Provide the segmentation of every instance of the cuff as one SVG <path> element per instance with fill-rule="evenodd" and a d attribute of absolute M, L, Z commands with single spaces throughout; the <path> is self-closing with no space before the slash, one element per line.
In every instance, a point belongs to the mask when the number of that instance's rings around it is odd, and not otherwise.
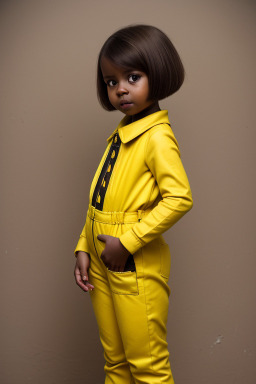
<path fill-rule="evenodd" d="M 121 235 L 119 239 L 120 239 L 120 241 L 127 250 L 132 254 L 133 254 L 141 248 L 144 244 L 134 233 L 132 230 L 128 230 L 128 231 Z"/>
<path fill-rule="evenodd" d="M 76 252 L 81 251 L 85 252 L 89 254 L 90 253 L 88 247 L 87 239 L 84 237 L 80 237 L 76 247 L 74 251 L 75 257 L 76 255 L 77 257 Z"/>

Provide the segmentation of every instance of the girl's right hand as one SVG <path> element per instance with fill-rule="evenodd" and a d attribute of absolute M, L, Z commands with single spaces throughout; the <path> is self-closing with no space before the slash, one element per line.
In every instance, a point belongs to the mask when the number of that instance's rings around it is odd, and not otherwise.
<path fill-rule="evenodd" d="M 88 292 L 88 290 L 93 290 L 94 286 L 88 282 L 88 271 L 90 263 L 90 258 L 88 253 L 82 251 L 78 251 L 77 254 L 77 259 L 74 272 L 76 283 L 83 291 Z"/>

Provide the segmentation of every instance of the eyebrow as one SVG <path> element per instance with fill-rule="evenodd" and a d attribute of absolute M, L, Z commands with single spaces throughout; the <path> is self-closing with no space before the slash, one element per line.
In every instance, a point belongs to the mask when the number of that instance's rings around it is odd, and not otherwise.
<path fill-rule="evenodd" d="M 109 79 L 115 77 L 113 76 L 103 76 L 103 79 Z"/>
<path fill-rule="evenodd" d="M 124 74 L 134 71 L 138 71 L 132 68 L 129 69 L 123 71 Z M 108 79 L 116 77 L 113 75 L 107 75 L 102 77 L 104 78 L 102 79 Z"/>

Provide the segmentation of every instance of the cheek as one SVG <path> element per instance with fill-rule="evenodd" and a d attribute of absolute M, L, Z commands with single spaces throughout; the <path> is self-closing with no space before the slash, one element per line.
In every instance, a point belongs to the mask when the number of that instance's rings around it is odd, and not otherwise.
<path fill-rule="evenodd" d="M 139 90 L 141 91 L 137 93 L 138 97 L 139 98 L 141 102 L 147 102 L 149 99 L 149 93 L 148 89 L 141 89 L 143 90 Z"/>
<path fill-rule="evenodd" d="M 111 93 L 111 90 L 108 89 L 107 94 L 108 92 L 108 97 L 111 104 L 115 101 L 114 95 L 112 91 Z"/>
<path fill-rule="evenodd" d="M 140 89 L 140 93 L 139 91 L 140 97 L 141 99 L 148 100 L 149 94 L 149 86 L 148 81 L 145 81 L 142 85 Z"/>

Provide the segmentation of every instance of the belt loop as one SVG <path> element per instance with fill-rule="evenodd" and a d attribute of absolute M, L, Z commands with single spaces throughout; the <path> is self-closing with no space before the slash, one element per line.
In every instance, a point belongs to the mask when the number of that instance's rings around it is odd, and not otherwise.
<path fill-rule="evenodd" d="M 118 223 L 120 224 L 124 224 L 124 212 L 118 212 Z"/>
<path fill-rule="evenodd" d="M 140 222 L 142 218 L 143 210 L 138 210 L 138 221 Z"/>
<path fill-rule="evenodd" d="M 111 222 L 114 224 L 123 224 L 124 222 L 124 212 L 119 212 L 113 211 L 115 212 L 111 212 Z"/>
<path fill-rule="evenodd" d="M 116 212 L 114 211 L 115 212 L 111 212 L 111 222 L 112 224 L 116 224 Z"/>

